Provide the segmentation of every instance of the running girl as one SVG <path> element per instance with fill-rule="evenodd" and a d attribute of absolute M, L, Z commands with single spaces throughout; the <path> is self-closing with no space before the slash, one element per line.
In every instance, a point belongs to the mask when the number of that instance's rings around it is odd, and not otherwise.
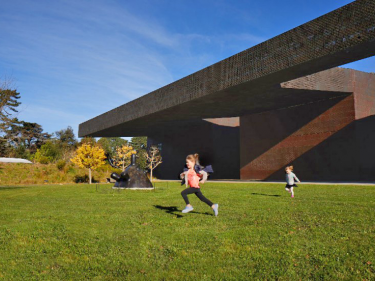
<path fill-rule="evenodd" d="M 211 165 L 205 166 L 200 165 L 199 160 L 199 154 L 196 153 L 193 155 L 195 159 L 194 171 L 198 174 L 198 177 L 200 173 L 201 175 L 202 173 L 203 177 L 200 182 L 203 184 L 207 179 L 210 174 L 214 172 Z M 189 169 L 185 167 L 183 170 L 183 173 L 180 174 L 180 178 L 182 179 L 181 184 L 182 185 L 186 184 L 187 187 L 187 185 L 186 176 Z"/>
<path fill-rule="evenodd" d="M 287 184 L 285 188 L 285 190 L 290 193 L 291 193 L 291 197 L 294 198 L 294 193 L 293 188 L 298 186 L 295 183 L 295 181 L 300 182 L 300 181 L 293 172 L 293 166 L 288 166 L 285 168 L 286 176 L 286 180 Z"/>
<path fill-rule="evenodd" d="M 207 173 L 203 171 L 197 173 L 194 168 L 197 160 L 195 155 L 188 155 L 186 158 L 186 164 L 188 171 L 180 175 L 185 175 L 186 183 L 190 186 L 181 192 L 181 194 L 186 204 L 186 206 L 182 213 L 188 213 L 194 209 L 190 203 L 187 195 L 194 193 L 200 200 L 208 205 L 213 209 L 215 216 L 219 215 L 218 214 L 218 204 L 214 204 L 203 195 L 200 189 L 199 182 L 200 178 L 207 178 Z"/>

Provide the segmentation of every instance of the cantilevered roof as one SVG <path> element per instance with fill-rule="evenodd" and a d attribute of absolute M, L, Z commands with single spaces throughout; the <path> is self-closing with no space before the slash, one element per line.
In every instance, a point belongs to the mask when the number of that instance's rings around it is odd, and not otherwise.
<path fill-rule="evenodd" d="M 206 118 L 229 117 L 258 112 L 295 105 L 343 94 L 345 92 L 333 92 L 328 90 L 316 91 L 283 87 L 281 83 L 375 55 L 375 0 L 358 0 L 273 38 L 210 66 L 179 80 L 85 122 L 79 125 L 79 136 L 103 137 L 149 135 L 172 126 L 181 125 L 192 120 Z"/>

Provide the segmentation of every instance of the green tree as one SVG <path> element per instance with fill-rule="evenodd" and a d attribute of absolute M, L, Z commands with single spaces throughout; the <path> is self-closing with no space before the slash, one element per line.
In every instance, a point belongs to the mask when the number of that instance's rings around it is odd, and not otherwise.
<path fill-rule="evenodd" d="M 1 138 L 0 139 L 0 157 L 3 156 L 7 156 L 9 152 L 9 148 L 7 143 L 5 139 Z"/>
<path fill-rule="evenodd" d="M 51 138 L 51 135 L 43 131 L 42 126 L 36 123 L 27 122 L 23 121 L 19 121 L 16 119 L 14 123 L 10 125 L 8 129 L 7 128 L 4 137 L 7 141 L 12 147 L 17 148 L 20 146 L 24 147 L 32 153 L 35 153 L 37 149 L 41 147 L 41 145 Z"/>
<path fill-rule="evenodd" d="M 147 159 L 145 155 L 147 152 L 147 137 L 133 137 L 131 140 L 130 144 L 137 153 L 137 163 L 139 167 L 143 169 L 147 169 L 148 167 Z"/>
<path fill-rule="evenodd" d="M 44 144 L 46 140 L 50 139 L 51 135 L 43 131 L 42 126 L 36 123 L 27 122 L 19 120 L 13 115 L 18 112 L 17 107 L 21 104 L 19 101 L 21 94 L 11 87 L 11 81 L 6 80 L 4 81 L 0 81 L 0 151 L 1 155 L 11 156 L 23 158 L 30 158 L 30 154 L 35 152 Z"/>
<path fill-rule="evenodd" d="M 30 159 L 31 161 L 32 156 L 29 150 L 22 145 L 19 146 L 15 148 L 10 149 L 8 156 L 11 157 L 26 159 Z"/>
<path fill-rule="evenodd" d="M 0 81 L 0 156 L 9 156 L 9 154 L 12 150 L 9 141 L 5 137 L 10 127 L 18 121 L 13 115 L 18 112 L 17 107 L 21 104 L 19 101 L 20 97 L 20 93 L 19 93 L 14 89 L 12 89 L 10 80 Z"/>
<path fill-rule="evenodd" d="M 34 123 L 22 121 L 21 124 L 23 125 L 20 127 L 22 136 L 23 144 L 24 144 L 26 148 L 30 149 L 31 151 L 41 147 L 45 142 L 51 138 L 51 134 L 44 132 L 42 126 L 36 123 Z"/>
<path fill-rule="evenodd" d="M 76 138 L 72 127 L 70 126 L 69 126 L 65 129 L 63 129 L 55 132 L 56 137 L 57 141 L 58 139 L 62 145 L 70 147 L 74 147 L 77 143 L 77 139 Z"/>
<path fill-rule="evenodd" d="M 11 83 L 8 81 L 0 81 L 0 122 L 1 126 L 7 125 L 8 125 L 14 121 L 13 114 L 18 112 L 17 107 L 21 104 L 19 101 L 20 97 L 20 93 L 15 90 L 16 89 L 11 89 Z"/>
<path fill-rule="evenodd" d="M 59 159 L 61 152 L 60 147 L 58 142 L 50 140 L 43 144 L 40 149 L 37 149 L 37 151 L 34 156 L 34 161 L 37 162 L 44 164 L 50 163 L 55 161 Z"/>
<path fill-rule="evenodd" d="M 60 153 L 59 158 L 60 158 L 65 161 L 68 161 L 73 155 L 78 142 L 76 138 L 72 127 L 70 126 L 69 126 L 65 129 L 63 129 L 55 132 L 56 140 L 58 144 Z"/>
<path fill-rule="evenodd" d="M 119 137 L 109 138 L 102 137 L 104 138 L 100 138 L 97 143 L 103 148 L 106 154 L 110 158 L 111 158 L 115 157 L 117 148 L 122 146 L 127 145 L 128 141 Z"/>
<path fill-rule="evenodd" d="M 96 138 L 90 137 L 85 137 L 81 139 L 80 144 L 80 145 L 84 144 L 88 144 L 92 146 L 95 146 L 97 142 L 95 139 Z"/>

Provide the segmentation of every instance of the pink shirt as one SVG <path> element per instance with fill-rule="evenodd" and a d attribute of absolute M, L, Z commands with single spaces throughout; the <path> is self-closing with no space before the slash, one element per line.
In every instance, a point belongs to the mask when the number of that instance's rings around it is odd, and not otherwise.
<path fill-rule="evenodd" d="M 193 170 L 191 170 L 189 169 L 187 177 L 188 179 L 188 183 L 190 187 L 195 188 L 200 188 L 199 185 L 199 181 L 200 179 L 196 172 Z"/>

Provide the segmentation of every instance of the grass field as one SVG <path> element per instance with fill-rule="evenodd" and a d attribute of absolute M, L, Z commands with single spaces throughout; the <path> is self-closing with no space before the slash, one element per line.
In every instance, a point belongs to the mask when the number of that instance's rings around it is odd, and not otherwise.
<path fill-rule="evenodd" d="M 83 185 L 55 185 L 0 187 L 0 279 L 9 280 L 212 280 L 250 280 L 254 279 L 271 280 L 375 280 L 375 186 L 324 186 L 302 185 L 296 189 L 296 197 L 292 200 L 280 184 L 241 184 L 207 183 L 202 190 L 209 199 L 220 204 L 218 217 L 212 216 L 211 210 L 194 196 L 190 197 L 195 210 L 188 214 L 181 214 L 184 203 L 180 195 L 181 188 L 178 183 L 168 183 L 158 182 L 155 191 L 112 191 L 108 185 L 95 186 Z"/>

